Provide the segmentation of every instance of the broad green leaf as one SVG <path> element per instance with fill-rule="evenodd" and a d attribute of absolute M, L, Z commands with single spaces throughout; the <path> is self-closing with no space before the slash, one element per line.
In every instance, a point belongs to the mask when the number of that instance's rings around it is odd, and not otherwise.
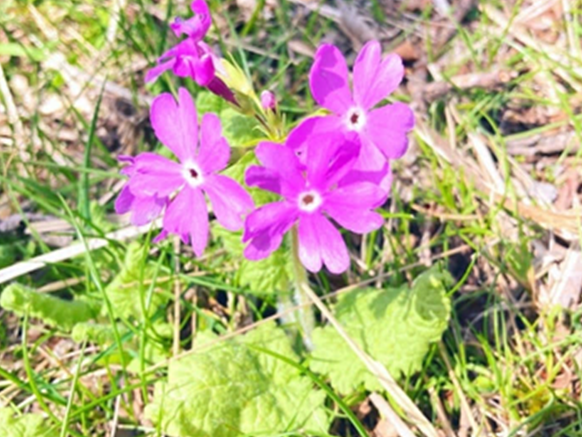
<path fill-rule="evenodd" d="M 440 270 L 438 265 L 418 276 L 410 288 L 406 286 L 382 290 L 366 289 L 341 296 L 335 310 L 335 315 L 347 332 L 367 353 L 380 362 L 396 377 L 413 373 L 421 368 L 422 361 L 429 349 L 430 344 L 439 340 L 447 326 L 450 314 L 450 301 L 446 294 L 446 289 L 452 281 L 450 274 Z M 313 334 L 314 348 L 310 368 L 315 372 L 328 375 L 334 388 L 345 395 L 363 386 L 368 390 L 382 390 L 377 380 L 363 365 L 332 326 L 315 329 Z"/>
<path fill-rule="evenodd" d="M 0 297 L 0 306 L 21 316 L 27 313 L 32 317 L 38 318 L 48 325 L 67 331 L 71 330 L 75 324 L 87 321 L 96 317 L 99 310 L 97 306 L 81 300 L 66 300 L 47 294 L 41 294 L 32 289 L 17 283 L 14 283 L 5 288 Z"/>
<path fill-rule="evenodd" d="M 153 280 L 155 275 L 155 266 L 148 264 L 145 258 L 147 255 L 140 244 L 136 242 L 129 245 L 125 257 L 124 264 L 120 272 L 106 288 L 107 295 L 110 300 L 115 313 L 117 317 L 125 318 L 134 317 L 138 319 L 142 318 L 146 298 L 145 295 L 150 286 L 149 281 Z M 148 313 L 149 315 L 153 314 L 158 308 L 166 303 L 169 298 L 161 292 L 168 291 L 171 287 L 171 283 L 169 279 L 160 279 L 158 276 Z M 144 296 L 139 296 L 141 292 Z"/>
<path fill-rule="evenodd" d="M 258 121 L 254 118 L 242 114 L 229 105 L 225 100 L 207 91 L 199 92 L 196 98 L 196 102 L 199 116 L 211 112 L 217 114 L 221 120 L 224 138 L 225 136 L 231 147 L 246 147 L 254 145 L 259 139 L 265 139 L 264 133 L 260 130 Z"/>
<path fill-rule="evenodd" d="M 293 431 L 302 430 L 308 435 L 326 432 L 330 422 L 323 405 L 325 394 L 315 389 L 310 379 L 300 375 L 296 368 L 250 346 L 266 349 L 291 359 L 297 359 L 283 330 L 272 323 L 261 326 L 249 334 L 219 344 L 200 353 L 188 356 L 171 363 L 168 370 L 168 381 L 155 386 L 153 403 L 146 408 L 146 416 L 155 423 L 159 424 L 163 432 L 170 436 L 225 437 L 237 437 L 243 435 L 272 435 L 278 433 L 288 433 L 293 436 Z"/>
<path fill-rule="evenodd" d="M 287 291 L 289 289 L 289 285 L 292 269 L 291 259 L 289 250 L 283 247 L 272 253 L 268 258 L 258 261 L 247 260 L 243 255 L 244 245 L 241 241 L 242 237 L 240 233 L 229 232 L 218 226 L 215 226 L 213 232 L 214 236 L 220 239 L 223 246 L 229 254 L 232 259 L 239 262 L 239 264 L 235 278 L 238 284 L 243 287 L 248 287 L 250 293 L 264 297 Z"/>
<path fill-rule="evenodd" d="M 60 434 L 55 427 L 50 425 L 40 414 L 25 414 L 15 418 L 13 411 L 8 408 L 0 408 L 0 436 L 5 437 L 56 437 Z"/>
<path fill-rule="evenodd" d="M 95 343 L 102 346 L 114 343 L 115 339 L 114 332 L 112 326 L 108 324 L 104 324 L 87 322 L 85 323 L 79 323 L 73 327 L 71 334 L 73 341 L 80 343 L 86 340 L 87 341 Z M 122 337 L 127 332 L 127 328 L 120 324 L 118 327 L 118 331 Z"/>
<path fill-rule="evenodd" d="M 228 107 L 228 103 L 222 98 L 209 91 L 202 91 L 196 94 L 196 104 L 198 115 L 201 116 L 206 113 L 210 113 L 211 112 L 219 115 L 222 111 Z"/>
<path fill-rule="evenodd" d="M 259 128 L 259 124 L 256 119 L 241 114 L 232 108 L 228 108 L 219 113 L 223 127 L 223 134 L 231 146 L 232 147 L 248 147 L 256 144 L 261 139 L 265 139 L 265 135 Z"/>

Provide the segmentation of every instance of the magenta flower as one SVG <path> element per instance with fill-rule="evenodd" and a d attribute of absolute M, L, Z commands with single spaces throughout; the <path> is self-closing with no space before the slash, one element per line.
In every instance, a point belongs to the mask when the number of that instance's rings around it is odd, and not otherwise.
<path fill-rule="evenodd" d="M 281 195 L 283 200 L 261 206 L 246 218 L 243 242 L 250 242 L 243 252 L 248 259 L 258 260 L 266 257 L 280 246 L 284 235 L 293 225 L 298 224 L 299 256 L 302 263 L 309 271 L 318 272 L 324 263 L 330 272 L 338 274 L 348 269 L 350 261 L 347 248 L 339 232 L 331 222 L 330 218 L 344 228 L 357 233 L 366 233 L 381 227 L 383 220 L 381 216 L 371 210 L 385 197 L 385 193 L 376 185 L 368 182 L 356 182 L 338 188 L 338 183 L 350 170 L 358 156 L 359 143 L 331 134 L 311 136 L 308 140 L 306 166 L 302 164 L 291 148 L 264 141 L 257 146 L 256 155 L 263 166 L 251 166 L 246 173 L 246 183 Z"/>
<path fill-rule="evenodd" d="M 197 112 L 192 98 L 186 89 L 180 87 L 178 103 L 169 92 L 162 94 L 155 99 L 150 110 L 150 117 L 157 138 L 177 156 L 179 162 L 175 162 L 162 156 L 152 153 L 142 153 L 134 158 L 129 175 L 128 187 L 130 194 L 139 199 L 146 198 L 166 199 L 176 193 L 175 197 L 169 202 L 164 214 L 162 231 L 155 241 L 165 238 L 169 234 L 179 235 L 185 244 L 191 244 L 196 255 L 201 256 L 207 244 L 209 231 L 208 212 L 204 194 L 209 198 L 218 222 L 227 229 L 235 231 L 243 227 L 243 216 L 253 209 L 253 201 L 247 192 L 233 179 L 217 174 L 227 166 L 230 156 L 230 148 L 226 140 L 222 137 L 220 119 L 214 114 L 205 114 L 202 119 L 199 139 Z"/>
<path fill-rule="evenodd" d="M 191 4 L 191 9 L 195 16 L 185 20 L 180 17 L 175 18 L 174 22 L 170 26 L 178 38 L 183 34 L 196 41 L 201 41 L 204 37 L 212 24 L 212 20 L 209 8 L 204 0 L 194 0 Z"/>
<path fill-rule="evenodd" d="M 178 37 L 184 33 L 188 37 L 165 52 L 157 60 L 158 64 L 146 73 L 145 82 L 153 82 L 164 72 L 171 69 L 177 77 L 190 77 L 199 85 L 207 88 L 212 92 L 235 104 L 236 100 L 233 93 L 220 78 L 216 77 L 216 71 L 221 71 L 220 59 L 213 51 L 209 45 L 202 41 L 211 24 L 211 17 L 209 8 L 204 0 L 196 0 L 191 3 L 191 8 L 195 15 L 186 21 L 177 17 L 170 27 Z"/>
<path fill-rule="evenodd" d="M 202 42 L 187 38 L 176 45 L 164 53 L 158 60 L 158 65 L 149 70 L 146 75 L 145 80 L 147 82 L 153 81 L 164 72 L 171 69 L 176 76 L 181 77 L 190 77 L 201 86 L 207 86 L 215 78 L 215 69 L 213 59 L 213 55 L 210 48 Z"/>
<path fill-rule="evenodd" d="M 370 41 L 361 50 L 355 62 L 353 70 L 353 94 L 350 88 L 348 68 L 344 57 L 338 48 L 329 44 L 324 44 L 318 49 L 310 74 L 310 87 L 314 98 L 319 105 L 331 111 L 332 115 L 311 118 L 302 123 L 304 130 L 312 133 L 333 132 L 341 132 L 350 137 L 358 137 L 361 142 L 361 152 L 354 170 L 376 176 L 368 179 L 380 182 L 384 189 L 388 189 L 391 175 L 387 159 L 399 159 L 406 151 L 408 144 L 407 134 L 414 126 L 414 115 L 409 107 L 402 103 L 395 103 L 374 109 L 374 107 L 395 90 L 403 79 L 404 71 L 401 58 L 394 53 L 382 59 L 380 42 Z M 300 147 L 304 138 L 297 139 L 290 137 L 291 146 Z"/>
<path fill-rule="evenodd" d="M 155 196 L 136 197 L 130 190 L 127 184 L 120 193 L 115 203 L 115 210 L 117 214 L 123 214 L 131 212 L 130 221 L 134 226 L 140 226 L 148 224 L 160 215 L 167 203 L 168 199 Z M 121 173 L 130 177 L 136 172 L 135 158 L 128 156 L 119 156 L 119 161 L 131 164 L 121 170 Z"/>

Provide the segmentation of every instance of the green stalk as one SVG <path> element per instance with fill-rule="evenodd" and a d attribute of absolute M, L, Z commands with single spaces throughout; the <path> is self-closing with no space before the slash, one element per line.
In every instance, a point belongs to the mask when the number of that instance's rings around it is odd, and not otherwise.
<path fill-rule="evenodd" d="M 309 286 L 306 270 L 301 263 L 299 256 L 299 243 L 297 226 L 296 225 L 291 228 L 291 245 L 293 270 L 295 282 L 294 299 L 299 308 L 296 317 L 301 327 L 305 346 L 309 350 L 313 349 L 312 334 L 315 324 L 315 320 L 313 311 L 310 305 L 311 301 L 308 294 Z"/>

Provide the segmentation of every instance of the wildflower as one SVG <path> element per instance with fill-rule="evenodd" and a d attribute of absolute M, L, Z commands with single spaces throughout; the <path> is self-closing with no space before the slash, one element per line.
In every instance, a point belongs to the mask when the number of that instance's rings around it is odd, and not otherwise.
<path fill-rule="evenodd" d="M 180 17 L 175 18 L 174 22 L 170 26 L 178 38 L 183 34 L 196 41 L 200 41 L 204 38 L 212 23 L 210 11 L 208 6 L 204 0 L 194 0 L 191 4 L 191 9 L 194 14 L 195 15 L 187 20 L 184 20 Z"/>
<path fill-rule="evenodd" d="M 123 214 L 131 212 L 130 221 L 134 226 L 140 226 L 148 224 L 160 215 L 166 205 L 168 199 L 155 196 L 137 197 L 131 192 L 128 185 L 125 185 L 115 202 L 115 210 L 117 214 Z M 129 163 L 130 165 L 122 169 L 121 173 L 131 177 L 135 172 L 135 158 L 128 156 L 120 156 L 119 161 Z"/>
<path fill-rule="evenodd" d="M 313 135 L 307 139 L 307 155 L 304 166 L 291 148 L 268 142 L 262 142 L 257 146 L 256 155 L 262 166 L 251 166 L 246 173 L 246 183 L 281 195 L 283 200 L 261 206 L 246 218 L 243 242 L 250 242 L 243 252 L 248 259 L 258 260 L 266 257 L 280 246 L 284 234 L 297 224 L 299 243 L 299 256 L 302 263 L 309 271 L 318 272 L 324 263 L 331 273 L 341 273 L 349 267 L 349 253 L 340 233 L 331 222 L 330 218 L 344 228 L 357 233 L 367 233 L 380 227 L 383 222 L 382 216 L 371 210 L 385 197 L 385 193 L 376 185 L 369 182 L 356 182 L 339 187 L 338 183 L 350 170 L 358 156 L 359 144 L 344 137 L 331 134 Z"/>
<path fill-rule="evenodd" d="M 214 114 L 205 114 L 202 119 L 199 138 L 196 108 L 192 98 L 186 89 L 180 87 L 178 103 L 169 92 L 155 98 L 150 111 L 150 118 L 157 138 L 175 154 L 179 163 L 153 153 L 143 153 L 135 157 L 133 161 L 128 187 L 132 195 L 138 198 L 151 198 L 166 199 L 176 192 L 175 196 L 168 204 L 163 217 L 163 230 L 154 241 L 160 241 L 169 234 L 179 235 L 185 244 L 191 244 L 196 255 L 201 256 L 207 244 L 209 228 L 207 207 L 204 194 L 209 198 L 218 222 L 227 229 L 234 231 L 243 227 L 243 216 L 253 208 L 252 198 L 235 180 L 216 173 L 227 167 L 230 155 L 230 149 L 226 140 L 222 137 L 220 119 Z"/>
<path fill-rule="evenodd" d="M 304 129 L 313 132 L 341 132 L 350 137 L 357 137 L 361 142 L 361 150 L 359 160 L 355 166 L 356 170 L 383 175 L 383 187 L 389 186 L 390 174 L 388 160 L 400 158 L 406 151 L 408 144 L 407 134 L 414 126 L 414 118 L 411 109 L 403 103 L 394 103 L 374 109 L 374 107 L 396 89 L 402 80 L 404 72 L 401 58 L 394 53 L 382 59 L 380 42 L 370 41 L 360 51 L 353 68 L 353 94 L 350 88 L 346 60 L 337 47 L 326 43 L 318 49 L 310 74 L 310 86 L 313 96 L 317 103 L 333 113 L 328 116 L 310 118 L 304 122 Z M 297 141 L 291 139 L 292 144 Z"/>
<path fill-rule="evenodd" d="M 171 69 L 177 77 L 190 77 L 199 85 L 207 88 L 212 92 L 222 97 L 231 103 L 236 104 L 235 96 L 229 88 L 215 73 L 224 71 L 221 60 L 213 51 L 211 47 L 202 40 L 206 34 L 211 24 L 211 17 L 209 8 L 204 0 L 196 0 L 191 3 L 191 8 L 195 15 L 186 21 L 177 17 L 170 27 L 178 37 L 184 33 L 188 37 L 158 57 L 157 65 L 146 73 L 145 82 L 153 82 L 164 72 Z"/>

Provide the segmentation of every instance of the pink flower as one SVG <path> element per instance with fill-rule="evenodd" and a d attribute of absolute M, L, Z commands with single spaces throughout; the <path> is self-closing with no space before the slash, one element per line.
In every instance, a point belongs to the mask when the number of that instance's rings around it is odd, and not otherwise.
<path fill-rule="evenodd" d="M 183 77 L 190 77 L 201 86 L 207 86 L 215 78 L 215 70 L 212 51 L 207 45 L 202 42 L 187 38 L 176 45 L 164 53 L 158 60 L 158 65 L 149 70 L 146 75 L 145 80 L 147 82 L 153 81 L 165 71 L 171 69 L 176 76 Z"/>
<path fill-rule="evenodd" d="M 168 204 L 164 214 L 162 231 L 155 241 L 165 238 L 169 234 L 179 235 L 185 244 L 191 244 L 196 255 L 201 256 L 207 244 L 209 229 L 208 212 L 204 194 L 209 198 L 218 222 L 227 229 L 235 231 L 243 227 L 243 216 L 252 210 L 253 202 L 248 193 L 233 179 L 217 174 L 227 166 L 230 156 L 230 148 L 226 140 L 222 137 L 220 119 L 214 114 L 205 114 L 202 119 L 199 139 L 197 112 L 192 98 L 186 89 L 180 87 L 178 103 L 169 92 L 162 94 L 155 99 L 150 110 L 150 118 L 157 138 L 177 156 L 179 163 L 153 153 L 142 153 L 133 159 L 129 176 L 128 188 L 131 195 L 139 199 L 147 198 L 168 199 L 174 192 L 178 193 Z"/>
<path fill-rule="evenodd" d="M 310 74 L 310 87 L 314 98 L 318 104 L 332 112 L 329 116 L 311 118 L 303 122 L 303 129 L 314 132 L 342 132 L 346 135 L 359 138 L 362 146 L 356 169 L 385 175 L 382 185 L 385 187 L 390 175 L 387 159 L 398 159 L 405 153 L 408 145 L 407 133 L 414 127 L 414 115 L 409 107 L 402 103 L 395 103 L 374 109 L 374 107 L 395 90 L 403 79 L 404 71 L 401 58 L 394 53 L 382 59 L 381 48 L 379 41 L 370 41 L 360 51 L 353 68 L 353 94 L 350 88 L 346 60 L 337 47 L 326 43 L 318 49 Z M 302 144 L 292 138 L 291 143 Z"/>
<path fill-rule="evenodd" d="M 257 146 L 256 155 L 263 166 L 251 166 L 246 173 L 246 183 L 281 195 L 283 200 L 261 206 L 246 218 L 243 242 L 250 242 L 243 253 L 248 259 L 258 260 L 266 257 L 280 246 L 284 235 L 293 225 L 298 224 L 299 256 L 302 263 L 309 271 L 318 272 L 324 263 L 331 273 L 340 273 L 346 270 L 350 263 L 348 251 L 340 233 L 331 222 L 330 218 L 346 229 L 358 233 L 367 233 L 380 227 L 383 222 L 382 216 L 371 210 L 385 197 L 385 193 L 375 184 L 367 182 L 356 182 L 338 188 L 338 183 L 350 170 L 357 158 L 359 143 L 331 134 L 311 136 L 307 141 L 307 155 L 304 166 L 291 148 L 264 141 Z"/>
<path fill-rule="evenodd" d="M 168 199 L 155 196 L 137 197 L 131 192 L 127 184 L 120 193 L 115 203 L 115 210 L 117 214 L 123 214 L 131 212 L 130 221 L 134 226 L 140 226 L 148 224 L 160 215 L 167 203 Z M 131 164 L 120 171 L 130 177 L 135 173 L 135 158 L 128 156 L 119 156 L 119 161 Z"/>
<path fill-rule="evenodd" d="M 207 88 L 214 93 L 235 104 L 236 100 L 233 93 L 215 73 L 221 69 L 220 60 L 209 45 L 202 41 L 211 24 L 211 17 L 209 8 L 204 0 L 196 0 L 191 3 L 191 8 L 195 15 L 186 21 L 177 17 L 170 27 L 178 37 L 184 33 L 188 37 L 158 57 L 157 65 L 146 73 L 145 82 L 153 82 L 164 72 L 171 69 L 177 77 L 190 77 L 199 85 Z"/>
<path fill-rule="evenodd" d="M 204 37 L 212 24 L 212 20 L 209 8 L 204 0 L 194 0 L 191 4 L 191 9 L 194 14 L 195 15 L 187 20 L 185 20 L 180 17 L 175 18 L 174 22 L 170 26 L 178 38 L 183 34 L 196 41 L 201 41 Z"/>

